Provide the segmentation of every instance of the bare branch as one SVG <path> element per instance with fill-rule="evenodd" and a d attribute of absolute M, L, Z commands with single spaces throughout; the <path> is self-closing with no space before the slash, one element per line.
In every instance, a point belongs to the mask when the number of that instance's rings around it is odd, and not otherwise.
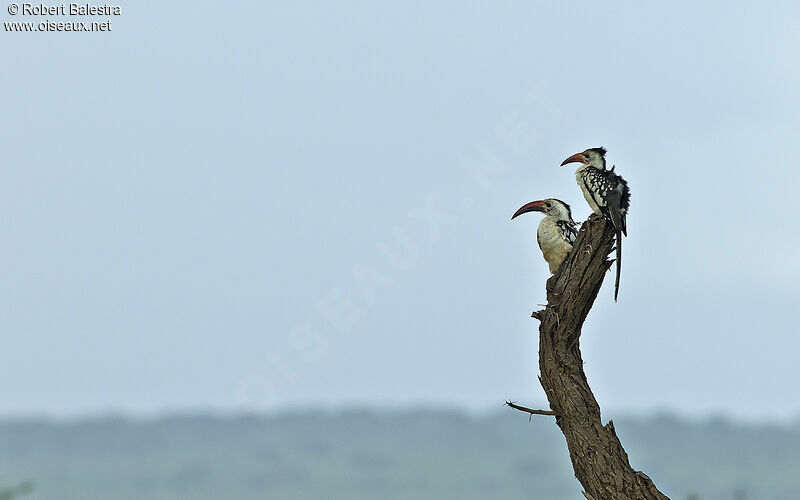
<path fill-rule="evenodd" d="M 557 272 L 547 282 L 547 315 L 540 311 L 532 315 L 540 320 L 539 364 L 540 372 L 539 380 L 546 393 L 552 412 L 529 409 L 508 403 L 510 407 L 533 414 L 557 415 L 556 422 L 565 436 L 575 474 L 584 489 L 584 496 L 589 499 L 670 500 L 658 490 L 648 476 L 633 469 L 610 421 L 606 425 L 602 425 L 600 408 L 588 384 L 584 371 L 579 341 L 583 324 L 596 298 L 610 264 L 606 259 L 613 246 L 614 232 L 600 216 L 592 215 L 582 226 L 572 250 Z"/>
<path fill-rule="evenodd" d="M 505 404 L 511 408 L 528 413 L 532 415 L 543 415 L 556 416 L 556 412 L 549 410 L 536 410 L 525 407 L 517 404 L 511 401 L 506 401 Z"/>

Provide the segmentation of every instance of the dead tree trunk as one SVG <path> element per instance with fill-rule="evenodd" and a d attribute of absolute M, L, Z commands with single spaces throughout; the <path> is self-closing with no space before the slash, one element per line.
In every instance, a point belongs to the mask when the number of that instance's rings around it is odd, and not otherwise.
<path fill-rule="evenodd" d="M 587 499 L 600 500 L 669 500 L 644 473 L 633 469 L 610 421 L 606 425 L 602 425 L 600 408 L 588 384 L 579 347 L 581 328 L 594 302 L 610 263 L 607 258 L 612 249 L 614 233 L 600 216 L 593 215 L 583 224 L 572 250 L 559 269 L 547 282 L 547 305 L 544 310 L 533 312 L 533 316 L 541 321 L 539 353 L 540 382 L 546 393 L 553 414 L 566 439 L 575 474 L 582 485 Z M 509 404 L 524 411 L 530 409 Z"/>

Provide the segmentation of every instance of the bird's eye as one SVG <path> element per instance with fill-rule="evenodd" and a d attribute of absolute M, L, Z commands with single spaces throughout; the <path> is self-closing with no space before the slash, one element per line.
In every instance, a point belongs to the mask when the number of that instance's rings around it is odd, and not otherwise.
<path fill-rule="evenodd" d="M 547 203 L 545 204 L 547 208 L 550 208 L 551 207 L 551 203 Z"/>

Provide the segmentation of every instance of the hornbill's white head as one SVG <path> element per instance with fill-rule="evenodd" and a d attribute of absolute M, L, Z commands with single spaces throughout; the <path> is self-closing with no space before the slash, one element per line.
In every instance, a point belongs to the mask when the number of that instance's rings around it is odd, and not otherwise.
<path fill-rule="evenodd" d="M 548 216 L 554 217 L 559 220 L 573 222 L 569 205 L 561 200 L 553 198 L 549 198 L 549 199 L 534 201 L 523 206 L 514 213 L 511 220 L 522 214 L 534 211 L 539 211 L 544 213 Z"/>
<path fill-rule="evenodd" d="M 571 163 L 578 162 L 586 166 L 591 166 L 604 171 L 606 164 L 605 158 L 606 150 L 602 147 L 597 148 L 591 148 L 571 156 L 562 162 L 561 166 Z"/>

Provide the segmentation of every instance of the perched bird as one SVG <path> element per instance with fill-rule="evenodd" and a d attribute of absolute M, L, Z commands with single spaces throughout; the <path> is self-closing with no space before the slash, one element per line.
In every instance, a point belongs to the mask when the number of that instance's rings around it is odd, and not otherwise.
<path fill-rule="evenodd" d="M 512 216 L 512 220 L 518 216 L 525 213 L 535 211 L 543 212 L 545 216 L 539 224 L 537 232 L 537 241 L 545 259 L 549 265 L 550 272 L 555 273 L 572 247 L 577 235 L 577 230 L 573 221 L 569 205 L 563 201 L 553 198 L 543 200 L 533 201 L 523 206 Z"/>
<path fill-rule="evenodd" d="M 627 236 L 626 217 L 629 207 L 630 195 L 627 183 L 622 177 L 614 173 L 614 168 L 606 169 L 605 149 L 600 147 L 589 149 L 571 156 L 562 162 L 561 166 L 575 162 L 582 163 L 576 172 L 576 179 L 588 204 L 596 214 L 604 216 L 612 225 L 616 233 L 616 277 L 614 297 L 617 301 L 621 269 L 622 251 L 622 235 Z"/>

